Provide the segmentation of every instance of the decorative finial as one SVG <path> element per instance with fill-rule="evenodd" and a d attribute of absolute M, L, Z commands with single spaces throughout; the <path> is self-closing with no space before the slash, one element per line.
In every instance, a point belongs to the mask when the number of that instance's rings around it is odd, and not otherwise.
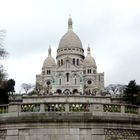
<path fill-rule="evenodd" d="M 72 19 L 70 14 L 68 21 L 68 29 L 71 30 L 72 30 L 72 23 L 73 25 Z"/>
<path fill-rule="evenodd" d="M 88 43 L 87 54 L 90 55 L 90 45 Z"/>
<path fill-rule="evenodd" d="M 49 44 L 48 55 L 51 56 L 51 46 Z"/>

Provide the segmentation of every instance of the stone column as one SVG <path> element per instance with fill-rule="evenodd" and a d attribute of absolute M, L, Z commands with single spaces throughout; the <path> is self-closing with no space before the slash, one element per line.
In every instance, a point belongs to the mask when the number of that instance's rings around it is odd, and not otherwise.
<path fill-rule="evenodd" d="M 123 113 L 124 115 L 125 111 L 125 106 L 123 105 L 121 105 L 121 113 Z"/>
<path fill-rule="evenodd" d="M 8 110 L 8 114 L 11 116 L 18 116 L 20 109 L 19 111 L 20 105 L 16 104 L 9 104 Z"/>
<path fill-rule="evenodd" d="M 65 104 L 65 112 L 69 112 L 69 104 Z"/>
<path fill-rule="evenodd" d="M 41 104 L 40 105 L 40 112 L 43 113 L 45 112 L 45 104 L 43 103 Z"/>
<path fill-rule="evenodd" d="M 138 113 L 140 116 L 140 106 L 138 109 Z"/>

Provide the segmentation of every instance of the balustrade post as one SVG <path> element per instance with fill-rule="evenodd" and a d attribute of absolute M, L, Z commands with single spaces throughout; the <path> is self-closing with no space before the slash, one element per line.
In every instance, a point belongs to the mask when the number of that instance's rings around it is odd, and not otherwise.
<path fill-rule="evenodd" d="M 103 112 L 103 104 L 92 104 L 91 107 L 91 111 L 94 112 Z"/>
<path fill-rule="evenodd" d="M 21 104 L 18 104 L 18 112 L 21 113 Z"/>
<path fill-rule="evenodd" d="M 19 112 L 19 105 L 17 104 L 9 104 L 8 108 L 8 112 L 10 115 L 11 116 L 18 116 Z"/>
<path fill-rule="evenodd" d="M 140 106 L 138 109 L 138 113 L 140 116 Z"/>
<path fill-rule="evenodd" d="M 40 104 L 40 112 L 43 113 L 45 112 L 45 104 L 41 103 L 43 104 Z"/>
<path fill-rule="evenodd" d="M 121 105 L 121 113 L 125 113 L 125 105 Z"/>
<path fill-rule="evenodd" d="M 65 104 L 65 112 L 69 112 L 69 104 Z"/>
<path fill-rule="evenodd" d="M 94 111 L 93 104 L 90 104 L 90 112 L 92 113 Z"/>

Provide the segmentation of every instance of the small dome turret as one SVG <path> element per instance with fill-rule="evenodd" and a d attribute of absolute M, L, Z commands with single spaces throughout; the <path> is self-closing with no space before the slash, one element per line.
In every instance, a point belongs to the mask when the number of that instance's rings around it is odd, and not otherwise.
<path fill-rule="evenodd" d="M 87 51 L 87 55 L 84 60 L 83 65 L 85 67 L 92 67 L 97 68 L 96 63 L 94 59 L 91 55 L 90 51 L 90 47 L 88 45 Z"/>
<path fill-rule="evenodd" d="M 45 60 L 43 64 L 43 67 L 55 67 L 56 65 L 56 63 L 54 59 L 51 55 L 51 47 L 49 47 L 48 52 L 48 56 Z"/>

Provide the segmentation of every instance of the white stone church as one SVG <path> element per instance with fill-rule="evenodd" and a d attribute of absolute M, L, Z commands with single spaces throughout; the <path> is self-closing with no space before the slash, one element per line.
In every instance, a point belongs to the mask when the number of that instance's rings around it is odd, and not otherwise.
<path fill-rule="evenodd" d="M 89 46 L 88 46 L 87 50 L 87 54 L 85 58 L 84 54 L 84 50 L 80 39 L 75 33 L 72 26 L 73 24 L 71 17 L 68 20 L 68 28 L 67 32 L 63 35 L 59 43 L 59 45 L 57 51 L 56 62 L 55 59 L 52 57 L 51 52 L 51 48 L 48 49 L 48 55 L 43 64 L 42 70 L 41 74 L 37 75 L 36 76 L 36 84 L 42 85 L 42 89 L 41 93 L 44 94 L 66 94 L 64 95 L 71 94 L 78 94 L 83 95 L 81 94 L 92 95 L 100 95 L 100 94 L 104 89 L 104 73 L 98 73 L 97 70 L 97 66 L 95 60 L 91 55 L 91 50 Z"/>

